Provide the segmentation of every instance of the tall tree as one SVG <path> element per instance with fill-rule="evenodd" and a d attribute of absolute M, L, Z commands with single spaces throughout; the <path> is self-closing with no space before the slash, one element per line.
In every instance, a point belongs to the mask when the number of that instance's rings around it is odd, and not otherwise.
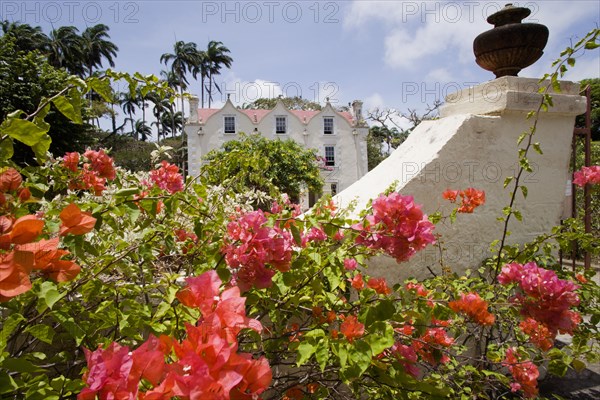
<path fill-rule="evenodd" d="M 171 64 L 170 69 L 175 75 L 177 77 L 181 101 L 181 106 L 182 118 L 184 118 L 184 106 L 183 91 L 187 88 L 188 82 L 186 75 L 189 72 L 200 62 L 200 55 L 196 43 L 190 42 L 178 41 L 174 44 L 173 53 L 165 53 L 160 56 L 160 61 L 166 65 Z M 182 130 L 181 140 L 184 141 L 184 135 Z"/>
<path fill-rule="evenodd" d="M 73 26 L 63 26 L 51 31 L 49 37 L 47 56 L 50 64 L 57 68 L 64 68 L 71 74 L 83 75 L 84 71 L 82 45 L 82 39 L 77 28 Z"/>
<path fill-rule="evenodd" d="M 94 68 L 103 66 L 103 60 L 106 59 L 111 67 L 115 67 L 114 59 L 116 56 L 118 51 L 118 47 L 108 39 L 110 39 L 108 32 L 110 28 L 106 25 L 102 24 L 98 24 L 87 28 L 82 34 L 81 39 L 82 37 L 81 45 L 83 60 L 88 76 L 92 76 Z"/>
<path fill-rule="evenodd" d="M 137 141 L 140 138 L 136 136 L 136 132 L 134 128 L 134 122 L 133 115 L 135 112 L 136 108 L 140 106 L 140 99 L 136 95 L 132 96 L 130 91 L 120 93 L 120 97 L 119 101 L 122 108 L 124 112 L 128 114 L 129 118 L 128 118 L 131 124 L 131 131 Z"/>
<path fill-rule="evenodd" d="M 210 108 L 213 98 L 213 84 L 219 93 L 221 92 L 220 88 L 216 82 L 215 76 L 220 75 L 220 71 L 222 67 L 230 68 L 233 61 L 233 59 L 229 56 L 230 50 L 219 41 L 209 41 L 206 53 L 206 59 L 208 74 L 208 107 Z"/>
<path fill-rule="evenodd" d="M 195 80 L 200 75 L 201 89 L 201 107 L 204 108 L 205 100 L 205 93 L 207 89 L 206 84 L 206 80 L 209 75 L 209 65 L 206 52 L 204 51 L 199 51 L 198 54 L 197 64 L 193 66 L 192 73 Z"/>
<path fill-rule="evenodd" d="M 151 136 L 152 132 L 151 128 L 148 126 L 144 120 L 137 120 L 135 124 L 135 136 L 140 138 L 140 140 L 145 141 Z"/>
<path fill-rule="evenodd" d="M 48 52 L 49 38 L 43 32 L 41 26 L 33 27 L 28 24 L 24 24 L 17 22 L 11 22 L 5 19 L 2 23 L 2 29 L 3 35 L 12 36 L 15 40 L 15 44 L 16 50 L 28 52 L 37 50 L 43 53 Z"/>

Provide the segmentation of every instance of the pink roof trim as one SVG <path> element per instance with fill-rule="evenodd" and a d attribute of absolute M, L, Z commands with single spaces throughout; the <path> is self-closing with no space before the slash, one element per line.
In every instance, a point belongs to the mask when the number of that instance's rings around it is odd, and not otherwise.
<path fill-rule="evenodd" d="M 239 109 L 237 110 L 249 117 L 252 123 L 260 123 L 264 117 L 273 110 L 257 109 Z M 314 117 L 322 111 L 294 110 L 288 110 L 293 114 L 302 122 L 304 122 L 305 118 L 307 123 Z M 199 119 L 204 123 L 214 114 L 220 111 L 222 109 L 204 108 L 198 109 Z M 350 125 L 354 123 L 352 115 L 348 112 L 337 112 L 347 120 Z"/>

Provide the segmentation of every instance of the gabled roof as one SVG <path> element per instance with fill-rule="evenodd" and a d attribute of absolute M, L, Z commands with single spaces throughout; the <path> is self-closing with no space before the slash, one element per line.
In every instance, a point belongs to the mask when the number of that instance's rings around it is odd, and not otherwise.
<path fill-rule="evenodd" d="M 257 109 L 238 109 L 238 111 L 248 116 L 253 123 L 260 123 L 264 117 L 273 110 Z M 321 113 L 321 111 L 305 110 L 287 110 L 301 120 L 299 121 L 308 123 L 312 118 Z M 197 112 L 202 123 L 205 123 L 214 114 L 222 110 L 223 109 L 209 108 L 200 108 Z M 350 125 L 354 124 L 353 116 L 348 112 L 336 112 L 347 120 Z"/>

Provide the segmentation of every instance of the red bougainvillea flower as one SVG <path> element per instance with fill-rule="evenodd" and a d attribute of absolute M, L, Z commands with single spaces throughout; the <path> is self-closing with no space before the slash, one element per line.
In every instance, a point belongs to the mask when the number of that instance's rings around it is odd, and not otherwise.
<path fill-rule="evenodd" d="M 421 283 L 416 283 L 410 282 L 406 284 L 407 291 L 408 290 L 412 290 L 416 291 L 417 296 L 425 297 L 428 296 L 429 292 Z"/>
<path fill-rule="evenodd" d="M 62 222 L 60 230 L 60 236 L 64 236 L 68 234 L 77 235 L 81 235 L 89 232 L 93 230 L 96 222 L 96 219 L 87 212 L 82 212 L 76 204 L 72 203 L 62 210 L 59 216 Z"/>
<path fill-rule="evenodd" d="M 589 183 L 590 184 L 596 184 L 594 185 L 600 184 L 600 166 L 592 166 L 590 167 L 582 167 L 582 169 L 574 173 L 573 184 L 577 185 L 582 187 Z"/>
<path fill-rule="evenodd" d="M 424 334 L 417 339 L 413 340 L 412 346 L 422 359 L 432 365 L 436 365 L 440 363 L 444 364 L 450 361 L 449 356 L 441 351 L 444 348 L 450 347 L 454 343 L 454 339 L 448 336 L 448 334 L 442 327 L 437 327 L 435 328 L 427 328 Z"/>
<path fill-rule="evenodd" d="M 353 342 L 354 339 L 363 336 L 365 325 L 359 322 L 356 316 L 352 315 L 346 317 L 344 321 L 340 326 L 340 331 L 346 338 L 349 342 Z"/>
<path fill-rule="evenodd" d="M 350 282 L 352 287 L 357 290 L 359 291 L 363 289 L 364 289 L 365 285 L 363 279 L 362 274 L 358 273 L 352 278 L 347 280 L 351 281 Z"/>
<path fill-rule="evenodd" d="M 0 192 L 4 192 L 13 191 L 17 190 L 20 186 L 22 182 L 22 178 L 19 172 L 13 168 L 8 168 L 0 169 Z"/>
<path fill-rule="evenodd" d="M 529 336 L 529 341 L 542 350 L 546 351 L 553 347 L 555 337 L 549 329 L 545 325 L 541 324 L 533 318 L 528 317 L 519 324 L 520 329 Z"/>
<path fill-rule="evenodd" d="M 485 203 L 485 192 L 477 190 L 473 188 L 469 188 L 459 193 L 462 199 L 461 204 L 457 211 L 461 213 L 472 213 L 475 208 Z"/>
<path fill-rule="evenodd" d="M 172 194 L 183 190 L 184 186 L 183 177 L 179 172 L 179 167 L 169 163 L 163 159 L 159 168 L 150 172 L 150 179 L 154 185 Z"/>
<path fill-rule="evenodd" d="M 460 300 L 451 301 L 447 304 L 452 310 L 458 313 L 464 313 L 477 323 L 483 325 L 493 325 L 495 321 L 495 316 L 488 312 L 488 303 L 481 298 L 477 293 L 462 293 Z"/>
<path fill-rule="evenodd" d="M 83 155 L 91 162 L 91 169 L 96 172 L 99 177 L 104 178 L 111 180 L 115 179 L 116 174 L 114 166 L 113 159 L 103 152 L 105 151 L 101 149 L 102 150 L 97 151 L 91 150 L 87 150 Z"/>
<path fill-rule="evenodd" d="M 357 224 L 352 227 L 360 232 L 355 242 L 376 250 L 382 250 L 400 262 L 408 260 L 418 251 L 435 242 L 432 232 L 434 226 L 423 213 L 418 205 L 414 203 L 412 196 L 403 196 L 395 192 L 387 196 L 383 195 L 373 201 L 372 214 L 368 215 L 364 224 Z"/>
<path fill-rule="evenodd" d="M 63 166 L 67 169 L 71 170 L 73 172 L 77 172 L 79 163 L 80 157 L 79 153 L 75 152 L 67 152 L 63 157 Z"/>
<path fill-rule="evenodd" d="M 523 391 L 526 397 L 533 398 L 537 396 L 538 391 L 537 384 L 537 380 L 539 376 L 539 372 L 537 366 L 528 360 L 520 361 L 517 356 L 517 351 L 513 348 L 509 348 L 506 353 L 506 357 L 503 363 L 504 366 L 508 368 L 515 381 L 511 385 L 511 389 L 514 393 L 519 390 Z"/>
<path fill-rule="evenodd" d="M 18 198 L 20 202 L 25 202 L 31 198 L 31 193 L 29 189 L 30 188 L 21 188 L 18 192 Z"/>
<path fill-rule="evenodd" d="M 379 294 L 384 295 L 388 295 L 392 293 L 392 291 L 388 286 L 386 281 L 385 278 L 369 278 L 367 285 L 369 288 L 373 289 Z"/>

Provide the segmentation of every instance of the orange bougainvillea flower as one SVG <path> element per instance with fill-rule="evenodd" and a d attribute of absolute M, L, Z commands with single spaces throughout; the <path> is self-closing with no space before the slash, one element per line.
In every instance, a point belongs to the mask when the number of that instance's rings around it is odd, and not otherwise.
<path fill-rule="evenodd" d="M 340 327 L 340 333 L 344 334 L 344 335 L 349 342 L 352 342 L 356 338 L 360 337 L 364 334 L 364 330 L 365 326 L 357 320 L 356 316 L 350 315 L 343 322 Z"/>
<path fill-rule="evenodd" d="M 481 298 L 477 293 L 461 293 L 461 299 L 449 302 L 448 305 L 453 311 L 464 313 L 477 323 L 483 325 L 493 325 L 495 321 L 495 316 L 488 311 L 488 305 L 486 301 Z"/>
<path fill-rule="evenodd" d="M 34 215 L 26 215 L 16 220 L 13 225 L 10 234 L 10 241 L 14 244 L 25 244 L 34 241 L 42 232 L 44 225 L 44 221 L 36 218 Z"/>
<path fill-rule="evenodd" d="M 27 271 L 16 261 L 14 252 L 4 254 L 0 254 L 0 301 L 6 301 L 31 289 L 31 284 Z"/>
<path fill-rule="evenodd" d="M 22 182 L 22 178 L 19 172 L 13 168 L 8 168 L 0 173 L 0 192 L 14 191 L 20 186 Z"/>
<path fill-rule="evenodd" d="M 60 214 L 60 218 L 62 222 L 62 225 L 60 229 L 60 235 L 64 236 L 68 234 L 81 235 L 92 231 L 97 220 L 87 212 L 82 212 L 76 204 L 72 203 L 64 209 Z"/>
<path fill-rule="evenodd" d="M 45 268 L 52 260 L 56 258 L 58 249 L 59 239 L 60 238 L 57 237 L 47 240 L 46 239 L 35 242 L 15 246 L 15 250 L 22 254 L 28 253 L 32 255 L 33 261 L 32 269 L 41 270 Z"/>
<path fill-rule="evenodd" d="M 352 278 L 347 280 L 351 281 L 350 282 L 352 287 L 357 290 L 361 290 L 365 287 L 363 279 L 362 274 L 359 273 Z"/>
<path fill-rule="evenodd" d="M 20 202 L 25 202 L 31 198 L 31 193 L 29 189 L 27 188 L 21 188 L 18 192 L 18 198 Z"/>
<path fill-rule="evenodd" d="M 455 202 L 459 192 L 460 191 L 456 190 L 447 189 L 442 195 L 444 199 L 446 199 L 453 203 Z"/>
<path fill-rule="evenodd" d="M 378 294 L 387 295 L 391 294 L 393 292 L 392 291 L 388 286 L 386 281 L 385 278 L 369 278 L 367 285 L 370 288 L 375 290 Z"/>

